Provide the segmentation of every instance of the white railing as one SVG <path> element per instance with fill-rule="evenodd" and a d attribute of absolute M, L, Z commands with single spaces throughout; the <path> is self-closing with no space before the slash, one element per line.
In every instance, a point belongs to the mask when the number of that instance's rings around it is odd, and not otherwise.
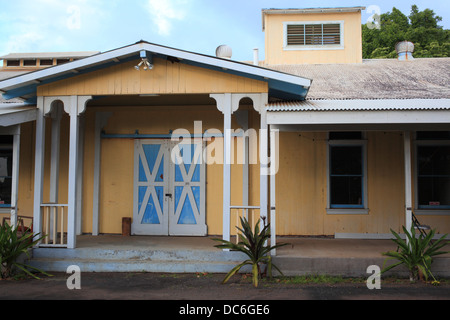
<path fill-rule="evenodd" d="M 242 228 L 240 220 L 240 217 L 244 217 L 250 224 L 253 231 L 256 224 L 260 218 L 259 214 L 260 206 L 230 206 L 231 212 L 231 219 L 230 228 L 231 226 L 230 234 L 236 237 L 236 243 L 240 242 L 239 241 L 239 232 L 236 227 Z M 263 227 L 260 222 L 260 230 L 262 226 Z M 235 217 L 233 219 L 233 212 Z"/>
<path fill-rule="evenodd" d="M 42 233 L 45 237 L 39 247 L 67 247 L 67 218 L 68 204 L 45 203 L 41 205 L 41 211 L 43 215 L 42 224 Z"/>

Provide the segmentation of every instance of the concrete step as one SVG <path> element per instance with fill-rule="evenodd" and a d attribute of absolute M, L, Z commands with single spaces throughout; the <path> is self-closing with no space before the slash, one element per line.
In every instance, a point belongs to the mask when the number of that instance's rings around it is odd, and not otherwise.
<path fill-rule="evenodd" d="M 236 252 L 224 252 L 220 250 L 215 251 L 201 250 L 128 250 L 88 249 L 67 249 L 39 248 L 33 250 L 32 258 L 27 262 L 32 266 L 50 272 L 65 272 L 70 265 L 75 265 L 79 266 L 82 272 L 174 272 L 196 272 L 225 273 L 246 259 L 242 253 Z M 243 271 L 247 272 L 246 268 Z"/>

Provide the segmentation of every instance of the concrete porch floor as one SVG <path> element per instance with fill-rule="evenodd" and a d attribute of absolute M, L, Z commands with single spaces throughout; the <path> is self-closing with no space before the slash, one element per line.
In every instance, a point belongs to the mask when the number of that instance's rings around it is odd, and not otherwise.
<path fill-rule="evenodd" d="M 176 237 L 136 236 L 126 237 L 119 235 L 103 235 L 97 236 L 83 235 L 77 237 L 77 249 L 62 249 L 40 248 L 33 251 L 32 265 L 48 271 L 65 272 L 69 265 L 79 265 L 83 271 L 90 272 L 197 272 L 226 273 L 234 266 L 247 258 L 238 252 L 225 252 L 213 246 L 219 243 L 211 239 L 216 237 Z M 276 242 L 289 244 L 277 249 L 277 253 L 273 260 L 285 275 L 325 274 L 342 276 L 361 277 L 368 277 L 367 267 L 371 265 L 383 266 L 385 258 L 381 253 L 391 250 L 396 250 L 396 245 L 390 240 L 362 240 L 298 237 L 279 237 Z M 435 259 L 432 271 L 435 276 L 450 277 L 450 254 L 445 254 Z M 390 275 L 407 276 L 407 270 L 401 268 L 390 271 Z M 450 246 L 445 250 L 450 251 Z"/>
<path fill-rule="evenodd" d="M 320 238 L 306 237 L 279 237 L 276 244 L 287 243 L 287 245 L 277 249 L 277 256 L 282 257 L 325 257 L 348 258 L 365 258 L 382 257 L 381 253 L 390 250 L 396 250 L 395 244 L 390 240 L 365 240 L 343 239 Z M 220 251 L 213 246 L 219 243 L 213 240 L 213 238 L 220 238 L 220 236 L 198 237 L 174 237 L 152 236 L 134 236 L 126 237 L 119 235 L 103 235 L 97 236 L 83 235 L 77 237 L 77 248 L 90 248 L 116 250 L 144 250 L 148 249 L 163 250 L 195 250 Z"/>

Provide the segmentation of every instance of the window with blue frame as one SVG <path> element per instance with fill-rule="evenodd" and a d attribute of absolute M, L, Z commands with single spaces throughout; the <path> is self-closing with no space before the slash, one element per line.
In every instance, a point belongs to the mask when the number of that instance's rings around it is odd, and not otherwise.
<path fill-rule="evenodd" d="M 11 206 L 11 200 L 12 178 L 12 166 L 13 158 L 12 160 L 13 150 L 13 136 L 0 136 L 0 208 L 7 208 Z"/>
<path fill-rule="evenodd" d="M 418 132 L 416 137 L 417 143 L 417 185 L 418 209 L 450 209 L 450 132 L 437 132 Z"/>
<path fill-rule="evenodd" d="M 329 151 L 329 201 L 330 208 L 364 208 L 364 187 L 365 183 L 364 170 L 365 148 L 362 139 L 362 132 L 331 132 L 329 138 L 330 138 Z"/>

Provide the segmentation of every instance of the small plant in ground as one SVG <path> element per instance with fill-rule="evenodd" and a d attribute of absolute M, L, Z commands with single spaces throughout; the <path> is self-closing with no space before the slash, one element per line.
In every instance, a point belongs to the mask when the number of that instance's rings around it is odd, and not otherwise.
<path fill-rule="evenodd" d="M 38 279 L 38 277 L 30 271 L 30 270 L 47 275 L 50 275 L 39 269 L 28 265 L 27 264 L 18 262 L 19 257 L 23 254 L 27 255 L 29 258 L 29 249 L 33 247 L 45 237 L 38 234 L 35 235 L 28 230 L 23 233 L 19 232 L 17 227 L 13 227 L 5 223 L 0 228 L 0 275 L 2 279 L 9 278 L 18 270 L 22 271 L 26 274 Z"/>
<path fill-rule="evenodd" d="M 252 278 L 253 284 L 256 288 L 258 286 L 258 282 L 262 275 L 261 265 L 266 265 L 265 273 L 270 277 L 272 277 L 272 268 L 276 268 L 281 275 L 282 273 L 272 262 L 270 251 L 276 248 L 287 245 L 284 243 L 273 246 L 267 246 L 266 243 L 270 238 L 270 225 L 267 223 L 261 231 L 259 225 L 260 221 L 257 222 L 253 231 L 248 221 L 244 218 L 240 218 L 242 228 L 237 227 L 238 231 L 240 231 L 239 238 L 241 239 L 237 244 L 221 239 L 212 239 L 215 241 L 221 242 L 221 244 L 214 246 L 220 249 L 229 249 L 232 251 L 240 251 L 247 255 L 248 259 L 233 268 L 225 277 L 222 283 L 225 283 L 245 265 L 252 265 Z"/>
<path fill-rule="evenodd" d="M 439 284 L 431 272 L 431 266 L 434 256 L 445 254 L 449 252 L 443 251 L 438 251 L 441 249 L 448 243 L 445 242 L 446 234 L 436 241 L 432 241 L 436 231 L 432 230 L 428 235 L 424 236 L 421 234 L 417 236 L 413 225 L 409 232 L 403 225 L 403 230 L 406 236 L 406 239 L 402 239 L 396 232 L 391 229 L 391 231 L 395 238 L 393 241 L 398 245 L 398 250 L 382 253 L 386 256 L 385 265 L 388 260 L 398 260 L 397 262 L 387 267 L 383 268 L 382 273 L 392 269 L 400 265 L 404 265 L 409 270 L 410 280 L 412 282 L 418 281 L 421 273 L 427 281 L 430 275 L 433 279 L 433 284 L 435 285 Z"/>

